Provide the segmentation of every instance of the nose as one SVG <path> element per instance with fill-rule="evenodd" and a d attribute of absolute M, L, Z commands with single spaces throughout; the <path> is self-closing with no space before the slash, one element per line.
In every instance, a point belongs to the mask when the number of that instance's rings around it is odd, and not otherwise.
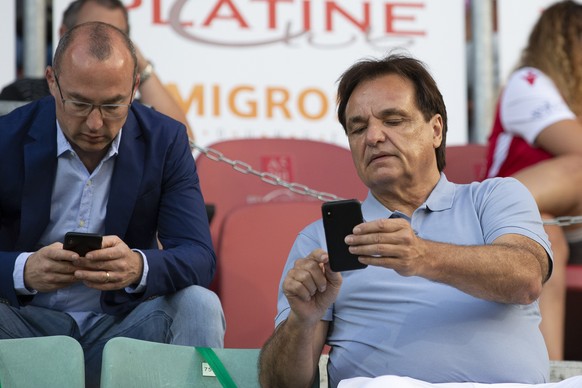
<path fill-rule="evenodd" d="M 96 106 L 95 105 L 87 117 L 86 122 L 89 129 L 98 129 L 102 127 L 103 125 L 103 119 L 100 107 Z"/>
<path fill-rule="evenodd" d="M 385 129 L 383 127 L 380 122 L 373 121 L 369 123 L 366 132 L 366 143 L 370 146 L 374 146 L 379 143 L 385 141 L 386 137 Z"/>

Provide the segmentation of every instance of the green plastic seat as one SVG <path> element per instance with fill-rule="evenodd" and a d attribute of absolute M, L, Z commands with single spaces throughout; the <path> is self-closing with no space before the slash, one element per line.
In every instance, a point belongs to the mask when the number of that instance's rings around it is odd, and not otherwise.
<path fill-rule="evenodd" d="M 84 355 L 80 344 L 73 338 L 66 336 L 49 336 L 29 338 L 0 340 L 0 381 L 2 388 L 21 387 L 65 388 L 81 388 L 85 386 L 84 367 Z"/>
<path fill-rule="evenodd" d="M 120 337 L 110 339 L 103 350 L 103 361 L 101 379 L 101 388 L 150 388 L 170 387 L 174 388 L 187 387 L 222 387 L 216 376 L 203 376 L 203 371 L 206 367 L 204 361 L 194 347 L 164 344 Z M 259 387 L 257 366 L 260 349 L 213 349 L 216 354 L 238 387 Z"/>

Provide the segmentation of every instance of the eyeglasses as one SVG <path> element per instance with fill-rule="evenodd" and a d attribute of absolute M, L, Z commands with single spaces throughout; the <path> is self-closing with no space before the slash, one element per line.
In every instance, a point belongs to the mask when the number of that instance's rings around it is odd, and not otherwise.
<path fill-rule="evenodd" d="M 94 108 L 98 108 L 103 119 L 115 119 L 124 117 L 128 114 L 128 110 L 132 101 L 128 104 L 95 104 L 73 100 L 67 99 L 64 98 L 57 75 L 58 74 L 54 73 L 55 78 L 59 91 L 65 112 L 73 116 L 80 117 L 87 117 L 92 112 Z M 133 85 L 132 87 L 132 93 L 133 91 Z"/>

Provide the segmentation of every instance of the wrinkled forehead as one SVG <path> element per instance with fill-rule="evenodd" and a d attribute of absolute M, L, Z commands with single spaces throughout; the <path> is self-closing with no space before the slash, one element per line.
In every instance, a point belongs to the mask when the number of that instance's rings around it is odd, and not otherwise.
<path fill-rule="evenodd" d="M 384 105 L 390 103 L 399 104 L 412 104 L 414 107 L 415 95 L 415 91 L 413 83 L 408 79 L 396 74 L 387 74 L 361 81 L 354 89 L 348 100 L 346 107 L 346 112 L 362 105 L 362 104 L 369 107 L 377 104 Z"/>

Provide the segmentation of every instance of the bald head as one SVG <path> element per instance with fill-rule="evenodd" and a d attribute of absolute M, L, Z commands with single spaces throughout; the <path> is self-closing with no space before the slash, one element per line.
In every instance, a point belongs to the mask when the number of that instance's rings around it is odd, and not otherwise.
<path fill-rule="evenodd" d="M 137 73 L 137 59 L 134 46 L 129 38 L 124 32 L 113 26 L 102 22 L 90 22 L 78 25 L 67 31 L 60 40 L 54 55 L 53 64 L 53 68 L 58 75 L 64 70 L 62 67 L 64 62 L 63 58 L 68 54 L 70 50 L 81 50 L 86 54 L 98 61 L 103 62 L 109 59 L 114 55 L 118 53 L 126 54 L 131 58 L 133 70 L 133 79 L 135 80 Z"/>

